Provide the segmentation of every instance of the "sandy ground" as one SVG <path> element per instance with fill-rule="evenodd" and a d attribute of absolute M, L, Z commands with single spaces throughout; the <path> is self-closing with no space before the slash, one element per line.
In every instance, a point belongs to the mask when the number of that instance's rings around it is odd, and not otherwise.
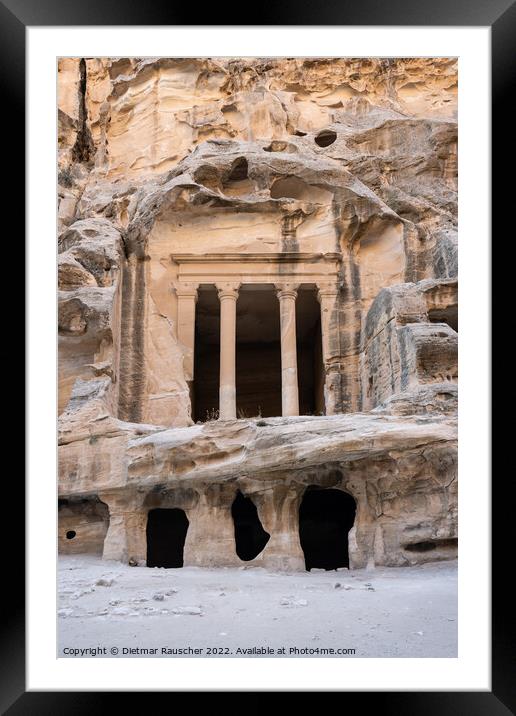
<path fill-rule="evenodd" d="M 369 657 L 457 657 L 457 562 L 445 562 L 405 568 L 280 574 L 259 568 L 221 569 L 194 568 L 172 569 L 133 567 L 84 556 L 59 557 L 58 614 L 58 657 L 170 657 L 178 656 L 207 657 L 273 657 L 315 656 L 344 658 Z"/>

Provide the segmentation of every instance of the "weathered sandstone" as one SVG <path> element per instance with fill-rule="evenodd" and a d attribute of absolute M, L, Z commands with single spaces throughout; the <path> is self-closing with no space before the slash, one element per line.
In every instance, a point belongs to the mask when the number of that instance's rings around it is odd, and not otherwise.
<path fill-rule="evenodd" d="M 318 516 L 300 517 L 316 491 L 353 496 L 344 542 L 349 566 L 401 565 L 457 555 L 457 352 L 458 330 L 457 259 L 457 67 L 455 59 L 188 59 L 64 58 L 59 63 L 59 258 L 59 545 L 64 552 L 100 552 L 107 558 L 145 565 L 151 540 L 174 539 L 177 563 L 204 565 L 262 564 L 277 569 L 304 569 L 309 540 L 331 540 L 332 518 L 328 512 L 326 536 L 314 537 Z M 173 514 L 182 518 L 184 527 L 160 522 Z"/>

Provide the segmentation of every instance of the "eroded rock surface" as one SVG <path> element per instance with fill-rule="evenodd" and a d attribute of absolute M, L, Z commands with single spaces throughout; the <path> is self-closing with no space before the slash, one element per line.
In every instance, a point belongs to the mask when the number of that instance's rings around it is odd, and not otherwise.
<path fill-rule="evenodd" d="M 458 305 L 457 286 L 457 64 L 454 58 L 378 59 L 189 59 L 63 58 L 59 64 L 59 427 L 60 544 L 65 552 L 103 552 L 103 557 L 146 564 L 149 511 L 162 510 L 187 515 L 187 533 L 175 557 L 186 565 L 238 565 L 234 503 L 238 493 L 251 498 L 268 541 L 251 564 L 302 569 L 306 563 L 299 537 L 299 507 L 307 489 L 339 489 L 353 496 L 357 508 L 345 547 L 351 567 L 409 564 L 457 555 L 456 445 Z M 233 359 L 220 350 L 221 329 L 227 349 L 233 309 L 236 340 Z M 220 391 L 235 419 L 218 421 Z"/>

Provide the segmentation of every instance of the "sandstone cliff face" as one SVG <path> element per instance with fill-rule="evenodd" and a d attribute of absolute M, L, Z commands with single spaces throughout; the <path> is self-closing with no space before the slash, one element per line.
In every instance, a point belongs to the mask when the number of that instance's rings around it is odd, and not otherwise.
<path fill-rule="evenodd" d="M 306 486 L 342 489 L 354 497 L 358 510 L 349 538 L 350 565 L 403 564 L 456 554 L 457 204 L 457 65 L 455 59 L 273 59 L 63 58 L 59 64 L 59 256 L 59 327 L 60 493 L 64 501 L 62 549 L 80 550 L 82 528 L 72 543 L 65 534 L 77 515 L 87 525 L 84 550 L 104 550 L 104 556 L 146 562 L 146 519 L 150 509 L 183 509 L 189 518 L 184 561 L 197 564 L 236 564 L 231 507 L 237 490 L 252 498 L 270 540 L 255 560 L 272 567 L 303 567 L 297 522 Z M 278 277 L 325 292 L 320 320 L 323 343 L 321 377 L 312 416 L 256 418 L 196 424 L 193 355 L 181 336 L 178 285 L 186 286 L 183 260 L 208 277 L 192 283 L 192 290 L 227 274 L 229 260 L 241 284 L 258 260 L 263 283 L 277 284 Z M 273 334 L 252 297 L 244 306 L 243 330 Z M 211 304 L 198 301 L 197 316 L 207 315 L 199 331 L 214 332 Z M 202 364 L 206 392 L 211 379 L 210 364 Z"/>

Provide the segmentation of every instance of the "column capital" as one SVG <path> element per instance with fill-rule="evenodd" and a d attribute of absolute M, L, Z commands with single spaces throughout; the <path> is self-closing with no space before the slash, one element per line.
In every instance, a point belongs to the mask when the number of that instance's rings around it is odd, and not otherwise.
<path fill-rule="evenodd" d="M 298 284 L 288 283 L 283 284 L 275 284 L 276 293 L 279 299 L 288 298 L 297 299 L 297 294 Z"/>
<path fill-rule="evenodd" d="M 194 283 L 176 283 L 172 284 L 178 298 L 191 298 L 197 301 L 198 295 L 198 284 Z"/>
<path fill-rule="evenodd" d="M 237 300 L 239 293 L 240 283 L 230 282 L 223 282 L 221 283 L 217 283 L 216 286 L 218 292 L 218 296 L 220 300 L 229 299 Z"/>
<path fill-rule="evenodd" d="M 325 298 L 334 298 L 338 295 L 339 291 L 337 284 L 333 283 L 324 283 L 322 284 L 318 284 L 317 289 L 317 298 L 319 302 Z"/>

